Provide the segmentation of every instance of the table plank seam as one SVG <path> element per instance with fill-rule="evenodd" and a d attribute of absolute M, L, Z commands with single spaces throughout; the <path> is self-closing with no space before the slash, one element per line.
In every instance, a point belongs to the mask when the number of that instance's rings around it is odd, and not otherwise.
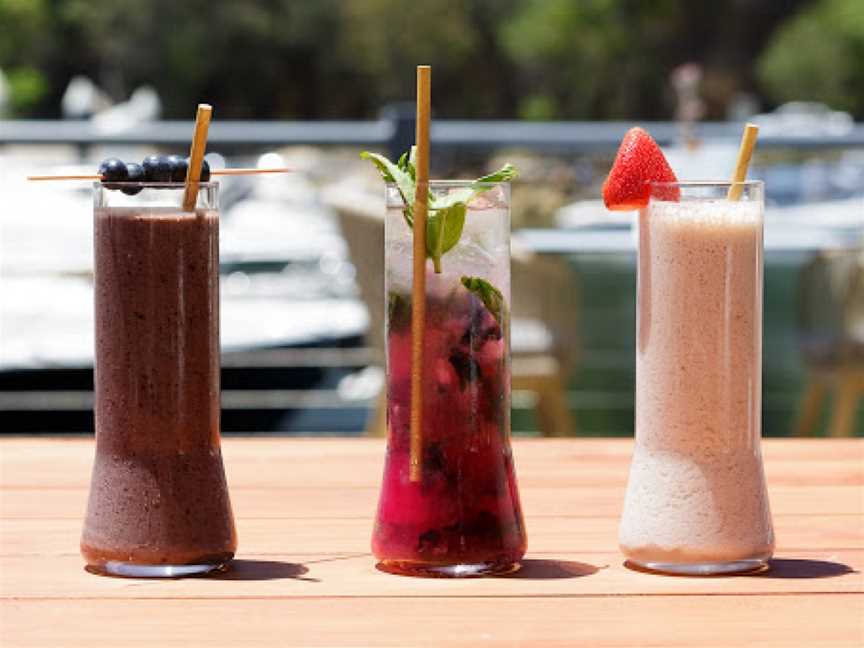
<path fill-rule="evenodd" d="M 856 590 L 814 591 L 799 592 L 777 591 L 742 592 L 685 592 L 605 593 L 583 593 L 481 594 L 401 594 L 385 595 L 381 594 L 333 595 L 218 595 L 204 596 L 200 595 L 178 596 L 7 596 L 0 595 L 0 602 L 63 601 L 149 601 L 172 600 L 195 600 L 206 601 L 235 600 L 239 601 L 256 600 L 309 600 L 316 601 L 339 600 L 379 600 L 432 599 L 440 600 L 457 599 L 462 600 L 543 599 L 676 598 L 701 597 L 722 598 L 779 596 L 780 597 L 821 596 L 837 596 L 864 597 L 864 591 Z"/>
<path fill-rule="evenodd" d="M 864 545 L 850 547 L 809 547 L 805 548 L 795 547 L 780 547 L 775 553 L 772 559 L 786 559 L 796 557 L 789 554 L 799 553 L 804 554 L 824 554 L 838 552 L 855 552 L 864 551 Z M 625 557 L 611 548 L 609 549 L 594 549 L 559 551 L 529 551 L 525 557 L 525 561 L 537 556 L 558 557 L 571 557 L 583 555 L 618 555 L 623 564 Z M 344 552 L 332 552 L 323 551 L 319 552 L 244 552 L 236 556 L 237 560 L 249 557 L 301 557 L 305 556 L 326 557 L 346 557 Z M 41 556 L 53 558 L 75 557 L 80 556 L 79 552 L 32 552 L 12 553 L 0 552 L 0 558 L 11 558 Z M 370 551 L 356 557 L 371 557 Z M 351 552 L 351 559 L 355 556 L 355 552 Z"/>
<path fill-rule="evenodd" d="M 372 515 L 361 515 L 359 516 L 246 516 L 237 519 L 252 521 L 320 521 L 324 520 L 341 521 L 360 521 L 365 520 L 374 521 Z M 594 515 L 540 514 L 525 516 L 529 520 L 547 520 L 551 519 L 574 520 L 616 520 L 621 517 L 617 515 Z M 862 517 L 863 512 L 851 512 L 849 513 L 797 513 L 775 514 L 771 516 L 774 518 L 802 518 L 825 517 Z M 81 516 L 53 516 L 49 517 L 21 516 L 6 516 L 0 515 L 0 521 L 59 521 L 82 520 Z"/>

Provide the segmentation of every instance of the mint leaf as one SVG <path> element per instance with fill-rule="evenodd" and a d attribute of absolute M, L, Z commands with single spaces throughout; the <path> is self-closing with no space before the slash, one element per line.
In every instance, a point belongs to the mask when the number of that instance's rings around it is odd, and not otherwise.
<path fill-rule="evenodd" d="M 399 158 L 397 162 L 397 166 L 402 170 L 408 172 L 408 153 L 403 153 Z"/>
<path fill-rule="evenodd" d="M 428 200 L 427 225 L 427 256 L 432 259 L 435 272 L 441 273 L 441 257 L 458 243 L 463 232 L 468 203 L 478 195 L 493 188 L 487 184 L 510 181 L 518 174 L 510 163 L 498 170 L 479 179 L 466 188 L 450 191 L 446 196 L 436 197 L 430 190 Z M 408 226 L 413 229 L 413 207 L 416 191 L 416 146 L 412 146 L 409 152 L 403 153 L 395 165 L 382 155 L 363 151 L 360 158 L 371 160 L 380 171 L 385 182 L 394 182 L 404 203 L 403 215 Z"/>
<path fill-rule="evenodd" d="M 460 239 L 464 226 L 467 209 L 466 203 L 457 203 L 448 208 L 437 210 L 429 213 L 427 221 L 427 253 L 432 259 L 436 273 L 441 273 L 441 256 L 455 246 Z"/>
<path fill-rule="evenodd" d="M 507 163 L 502 168 L 475 181 L 467 188 L 451 191 L 445 196 L 433 198 L 430 209 L 443 209 L 451 206 L 459 202 L 464 202 L 466 205 L 477 196 L 491 189 L 490 184 L 510 181 L 519 175 L 512 164 Z"/>
<path fill-rule="evenodd" d="M 503 295 L 500 291 L 485 279 L 479 277 L 463 276 L 461 282 L 465 288 L 471 292 L 480 299 L 499 324 L 502 325 L 504 317 L 506 313 L 506 306 Z"/>
<path fill-rule="evenodd" d="M 389 331 L 398 331 L 408 327 L 411 319 L 411 305 L 408 297 L 391 291 L 388 293 L 387 310 L 387 326 Z"/>
<path fill-rule="evenodd" d="M 474 184 L 509 182 L 517 177 L 518 173 L 514 166 L 508 162 L 499 170 L 478 179 Z"/>
<path fill-rule="evenodd" d="M 394 182 L 406 206 L 404 211 L 406 219 L 412 227 L 411 206 L 413 205 L 415 193 L 415 182 L 412 174 L 406 169 L 400 168 L 399 164 L 393 164 L 384 156 L 366 151 L 360 153 L 361 159 L 367 159 L 373 162 L 380 171 L 385 182 Z"/>

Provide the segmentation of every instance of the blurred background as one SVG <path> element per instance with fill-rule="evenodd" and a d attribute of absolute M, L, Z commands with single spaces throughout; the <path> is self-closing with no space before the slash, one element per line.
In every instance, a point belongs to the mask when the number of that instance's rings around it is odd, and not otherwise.
<path fill-rule="evenodd" d="M 529 435 L 632 435 L 636 266 L 633 215 L 605 212 L 599 190 L 624 131 L 637 122 L 652 131 L 681 180 L 722 179 L 731 174 L 743 120 L 757 121 L 762 132 L 750 176 L 767 182 L 763 430 L 766 435 L 864 435 L 864 6 L 860 0 L 725 0 L 709 3 L 668 0 L 372 0 L 187 0 L 0 0 L 0 424 L 0 432 L 92 433 L 92 200 L 87 183 L 26 184 L 27 173 L 92 173 L 109 154 L 134 162 L 151 153 L 186 153 L 197 102 L 214 104 L 208 159 L 212 166 L 290 166 L 295 172 L 281 177 L 225 179 L 222 194 L 223 427 L 226 432 L 355 435 L 380 432 L 383 218 L 383 190 L 377 172 L 357 155 L 364 148 L 395 156 L 412 144 L 415 64 L 433 65 L 432 175 L 437 178 L 473 178 L 510 161 L 522 171 L 512 192 L 514 313 L 514 433 Z"/>

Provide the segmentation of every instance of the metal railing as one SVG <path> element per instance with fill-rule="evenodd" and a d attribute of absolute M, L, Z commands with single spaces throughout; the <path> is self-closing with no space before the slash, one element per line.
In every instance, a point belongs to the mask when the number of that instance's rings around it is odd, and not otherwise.
<path fill-rule="evenodd" d="M 288 145 L 362 146 L 386 151 L 393 156 L 407 149 L 414 140 L 414 114 L 404 107 L 395 106 L 384 110 L 377 121 L 214 121 L 209 136 L 210 144 L 227 152 L 241 152 Z M 615 149 L 632 122 L 551 122 L 436 120 L 432 126 L 431 137 L 438 150 L 458 149 L 491 150 L 502 148 L 525 148 L 553 152 L 586 152 Z M 108 131 L 88 120 L 0 120 L 0 144 L 33 144 L 68 143 L 85 148 L 91 145 L 187 145 L 190 137 L 190 123 L 186 121 L 161 121 L 146 123 L 121 131 Z M 760 148 L 783 148 L 806 149 L 864 147 L 864 124 L 859 123 L 843 134 L 781 135 L 764 134 L 760 139 Z M 735 122 L 703 122 L 696 127 L 695 133 L 697 137 L 738 139 L 743 124 Z M 679 125 L 673 122 L 641 122 L 662 146 L 675 141 L 680 137 Z"/>

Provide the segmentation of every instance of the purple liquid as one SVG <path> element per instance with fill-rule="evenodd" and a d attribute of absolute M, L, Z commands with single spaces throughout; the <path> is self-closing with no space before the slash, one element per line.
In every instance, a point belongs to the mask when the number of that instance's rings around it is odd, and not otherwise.
<path fill-rule="evenodd" d="M 410 443 L 411 337 L 410 297 L 390 294 L 388 321 L 388 449 L 378 513 L 372 542 L 373 552 L 385 568 L 404 573 L 422 573 L 433 568 L 460 565 L 483 566 L 484 573 L 514 570 L 525 552 L 526 539 L 509 441 L 510 387 L 505 314 L 503 328 L 478 298 L 460 286 L 448 299 L 427 298 L 423 383 L 424 396 L 422 481 L 409 481 Z"/>
<path fill-rule="evenodd" d="M 96 397 L 96 455 L 80 551 L 90 566 L 100 569 L 113 562 L 135 565 L 223 564 L 233 557 L 237 541 L 220 449 L 219 430 L 218 239 L 218 217 L 215 211 L 184 213 L 174 208 L 98 208 L 95 217 Z"/>

